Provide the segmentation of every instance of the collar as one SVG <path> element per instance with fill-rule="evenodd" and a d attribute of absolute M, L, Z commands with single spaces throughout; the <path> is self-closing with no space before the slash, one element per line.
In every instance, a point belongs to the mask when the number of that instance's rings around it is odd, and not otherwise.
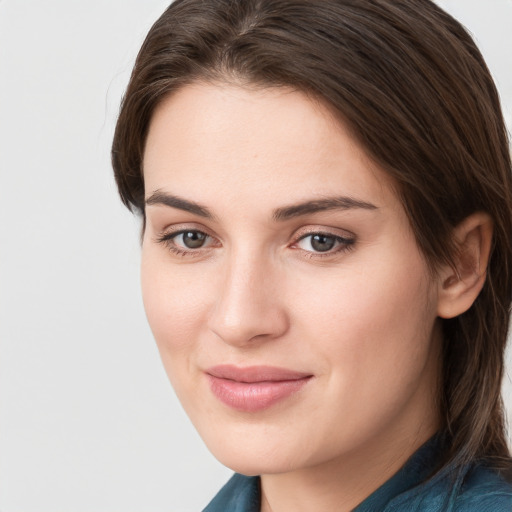
<path fill-rule="evenodd" d="M 465 477 L 469 469 L 457 472 L 449 465 L 436 473 L 443 444 L 441 435 L 436 435 L 419 448 L 409 459 L 399 471 L 355 508 L 352 512 L 389 512 L 421 510 L 437 511 L 452 510 Z M 256 476 L 252 477 L 235 474 L 202 512 L 260 512 L 261 502 L 260 478 Z"/>

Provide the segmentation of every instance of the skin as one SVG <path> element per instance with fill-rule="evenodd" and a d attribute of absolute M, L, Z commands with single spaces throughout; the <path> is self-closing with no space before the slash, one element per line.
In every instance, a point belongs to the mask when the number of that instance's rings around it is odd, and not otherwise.
<path fill-rule="evenodd" d="M 350 510 L 403 466 L 408 457 L 438 429 L 440 422 L 436 399 L 440 370 L 438 313 L 444 299 L 445 274 L 433 279 L 417 246 L 404 211 L 389 180 L 326 107 L 301 93 L 281 88 L 258 90 L 222 84 L 191 84 L 167 97 L 153 114 L 144 155 L 147 221 L 142 250 L 142 287 L 146 313 L 167 372 L 181 402 L 209 449 L 223 464 L 247 475 L 262 474 L 263 511 Z M 241 412 L 224 405 L 212 392 L 204 370 L 226 362 L 237 366 L 272 365 L 309 374 L 313 376 L 301 390 L 261 412 Z M 352 199 L 352 207 L 326 209 L 277 220 L 275 211 L 299 203 L 341 196 Z M 174 233 L 184 230 L 206 233 L 204 245 L 193 249 L 186 247 L 187 239 Z M 315 233 L 327 234 L 334 249 L 320 253 L 311 236 Z M 202 205 L 203 211 L 186 211 L 190 204 L 166 200 L 166 194 Z"/>

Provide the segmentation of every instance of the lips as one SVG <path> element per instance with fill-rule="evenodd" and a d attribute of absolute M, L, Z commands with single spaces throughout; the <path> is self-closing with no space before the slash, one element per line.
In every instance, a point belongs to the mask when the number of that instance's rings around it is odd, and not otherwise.
<path fill-rule="evenodd" d="M 283 368 L 264 366 L 255 366 L 242 368 L 231 365 L 222 365 L 209 368 L 206 372 L 212 393 L 224 404 L 236 410 L 246 412 L 257 412 L 268 408 L 294 394 L 309 382 L 312 375 Z"/>

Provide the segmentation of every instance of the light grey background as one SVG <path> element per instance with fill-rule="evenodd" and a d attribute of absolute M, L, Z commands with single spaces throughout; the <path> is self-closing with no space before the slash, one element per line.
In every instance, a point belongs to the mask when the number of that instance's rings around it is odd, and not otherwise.
<path fill-rule="evenodd" d="M 74 0 L 0 0 L 0 508 L 4 512 L 154 512 L 158 511 L 199 512 L 231 473 L 212 458 L 185 417 L 166 379 L 143 312 L 138 283 L 138 222 L 120 205 L 109 165 L 109 150 L 116 113 L 136 53 L 144 35 L 169 2 L 162 0 L 89 0 L 85 3 Z M 512 119 L 512 0 L 443 0 L 443 4 L 473 31 L 499 86 L 510 127 Z M 512 386 L 508 377 L 505 387 L 508 410 L 512 412 Z"/>

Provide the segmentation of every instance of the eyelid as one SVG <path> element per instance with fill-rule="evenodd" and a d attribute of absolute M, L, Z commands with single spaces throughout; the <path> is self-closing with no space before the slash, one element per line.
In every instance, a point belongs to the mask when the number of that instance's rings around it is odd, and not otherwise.
<path fill-rule="evenodd" d="M 155 236 L 154 241 L 165 246 L 170 251 L 176 255 L 181 256 L 188 256 L 192 257 L 201 255 L 213 247 L 218 246 L 218 238 L 210 233 L 208 229 L 194 224 L 178 224 L 167 227 L 162 230 Z M 210 242 L 205 247 L 189 248 L 176 244 L 174 240 L 177 236 L 188 232 L 195 232 L 204 234 Z"/>
<path fill-rule="evenodd" d="M 304 230 L 300 230 L 295 235 L 294 240 L 290 247 L 296 250 L 302 251 L 309 258 L 325 258 L 335 256 L 353 249 L 356 241 L 356 237 L 353 233 L 337 228 L 328 228 L 317 226 L 310 226 Z M 308 237 L 317 235 L 320 235 L 335 239 L 337 243 L 332 250 L 320 251 L 308 250 L 298 246 L 298 243 Z"/>
<path fill-rule="evenodd" d="M 158 240 L 165 237 L 169 238 L 188 231 L 200 232 L 212 238 L 218 239 L 218 237 L 202 224 L 192 222 L 190 223 L 181 223 L 169 225 L 163 228 L 158 230 L 155 236 L 156 240 Z"/>
<path fill-rule="evenodd" d="M 308 226 L 308 227 L 299 229 L 295 232 L 293 237 L 295 241 L 294 243 L 303 238 L 309 235 L 314 235 L 318 234 L 340 238 L 346 240 L 355 240 L 356 236 L 355 234 L 347 230 L 343 229 L 330 227 L 320 226 Z"/>

